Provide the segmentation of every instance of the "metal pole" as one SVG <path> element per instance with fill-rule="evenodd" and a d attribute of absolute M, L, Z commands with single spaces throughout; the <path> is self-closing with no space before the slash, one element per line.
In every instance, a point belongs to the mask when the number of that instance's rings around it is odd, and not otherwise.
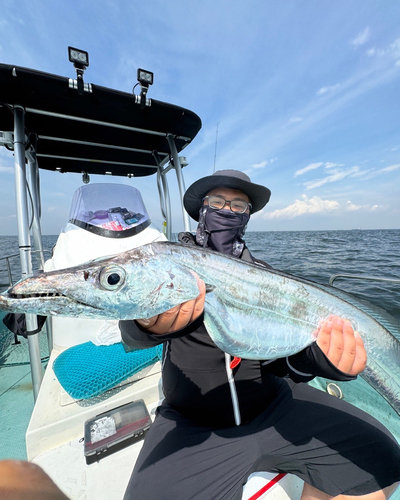
<path fill-rule="evenodd" d="M 168 240 L 171 240 L 172 232 L 172 228 L 171 207 L 169 194 L 168 183 L 166 177 L 166 170 L 163 168 L 161 160 L 157 151 L 153 151 L 153 157 L 154 157 L 158 167 L 157 174 L 157 185 L 159 194 L 160 204 L 162 215 L 164 217 L 166 226 L 164 234 Z"/>
<path fill-rule="evenodd" d="M 158 152 L 153 151 L 153 156 L 156 161 L 158 166 L 157 177 L 157 185 L 159 193 L 161 210 L 166 222 L 166 226 L 165 235 L 170 242 L 172 238 L 172 226 L 171 205 L 169 191 L 168 181 L 166 175 L 170 168 L 169 167 L 163 168 L 163 163 L 160 158 Z"/>
<path fill-rule="evenodd" d="M 169 191 L 168 184 L 165 174 L 161 171 L 161 179 L 162 183 L 165 202 L 166 218 L 167 223 L 166 232 L 166 236 L 169 241 L 171 241 L 172 237 L 172 224 L 171 207 Z"/>
<path fill-rule="evenodd" d="M 157 185 L 159 194 L 161 210 L 163 216 L 165 220 L 166 227 L 165 231 L 165 235 L 169 241 L 171 240 L 172 232 L 172 228 L 171 207 L 168 186 L 167 180 L 165 176 L 165 172 L 163 171 L 161 166 L 158 166 L 157 177 Z"/>
<path fill-rule="evenodd" d="M 10 264 L 9 259 L 10 258 L 6 257 L 7 271 L 8 272 L 9 284 L 10 287 L 13 286 L 12 274 Z"/>
<path fill-rule="evenodd" d="M 14 152 L 15 180 L 19 249 L 21 265 L 21 274 L 22 278 L 30 276 L 32 273 L 31 250 L 29 229 L 28 208 L 26 186 L 25 151 L 25 126 L 24 122 L 25 114 L 23 107 L 19 106 L 14 106 Z M 28 342 L 31 370 L 34 399 L 36 401 L 43 375 L 41 361 L 40 349 L 38 335 L 28 336 Z M 27 314 L 26 319 L 27 330 L 30 331 L 37 329 L 37 320 L 35 315 Z"/>
<path fill-rule="evenodd" d="M 38 261 L 40 270 L 44 270 L 44 257 L 42 239 L 40 219 L 40 210 L 39 205 L 40 201 L 39 196 L 39 188 L 38 169 L 36 157 L 34 153 L 32 160 L 34 157 L 34 161 L 28 161 L 29 173 L 29 182 L 32 199 L 32 233 L 35 251 L 35 255 Z"/>
<path fill-rule="evenodd" d="M 339 278 L 360 279 L 358 280 L 376 281 L 390 283 L 400 284 L 400 280 L 398 279 L 385 278 L 379 277 L 368 276 L 358 275 L 342 274 L 338 274 L 331 277 L 330 277 L 329 281 L 329 285 L 333 285 L 334 281 Z"/>
<path fill-rule="evenodd" d="M 43 271 L 45 261 L 44 256 L 40 218 L 40 195 L 39 172 L 35 148 L 35 151 L 30 153 L 30 158 L 28 162 L 29 170 L 29 181 L 33 207 L 32 208 L 32 233 L 35 251 L 35 256 L 37 260 L 39 269 Z M 53 337 L 52 322 L 49 316 L 46 321 L 46 327 L 49 353 L 51 353 L 53 348 Z"/>
<path fill-rule="evenodd" d="M 189 216 L 184 208 L 183 203 L 183 197 L 185 190 L 184 181 L 182 173 L 177 149 L 172 134 L 168 134 L 167 138 L 172 156 L 175 170 L 177 177 L 178 184 L 180 195 L 181 206 L 183 217 L 184 226 L 184 230 L 190 232 L 190 220 Z"/>

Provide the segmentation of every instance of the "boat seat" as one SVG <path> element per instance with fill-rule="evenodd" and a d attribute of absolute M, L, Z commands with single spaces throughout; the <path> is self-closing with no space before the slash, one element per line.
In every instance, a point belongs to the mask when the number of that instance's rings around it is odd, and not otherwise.
<path fill-rule="evenodd" d="M 114 387 L 139 371 L 161 359 L 162 345 L 151 348 L 126 352 L 121 342 L 110 345 L 96 345 L 89 341 L 69 348 L 62 352 L 55 360 L 53 364 L 53 370 L 60 384 L 69 395 L 76 400 L 93 398 Z"/>

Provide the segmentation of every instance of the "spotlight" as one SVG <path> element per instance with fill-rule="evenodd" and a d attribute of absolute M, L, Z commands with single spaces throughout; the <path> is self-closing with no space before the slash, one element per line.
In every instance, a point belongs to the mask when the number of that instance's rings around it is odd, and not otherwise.
<path fill-rule="evenodd" d="M 137 71 L 137 79 L 141 86 L 141 87 L 145 87 L 147 88 L 151 85 L 153 84 L 154 79 L 154 75 L 153 73 L 139 68 Z"/>
<path fill-rule="evenodd" d="M 68 47 L 69 57 L 70 62 L 74 63 L 74 67 L 80 69 L 84 71 L 89 65 L 89 56 L 88 52 L 77 49 L 72 47 Z"/>
<path fill-rule="evenodd" d="M 84 89 L 83 74 L 85 70 L 89 65 L 89 56 L 88 52 L 78 49 L 72 47 L 68 47 L 69 57 L 70 62 L 72 62 L 75 68 L 77 75 L 77 79 L 78 93 L 83 95 Z"/>
<path fill-rule="evenodd" d="M 140 105 L 142 109 L 144 109 L 146 105 L 146 97 L 149 86 L 153 84 L 154 79 L 154 75 L 152 72 L 144 70 L 139 68 L 137 71 L 137 79 L 139 83 L 141 88 L 140 101 Z"/>

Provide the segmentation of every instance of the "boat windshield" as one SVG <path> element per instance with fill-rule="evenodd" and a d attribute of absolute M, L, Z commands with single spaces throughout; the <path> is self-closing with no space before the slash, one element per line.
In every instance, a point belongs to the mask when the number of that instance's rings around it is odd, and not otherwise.
<path fill-rule="evenodd" d="M 102 236 L 114 238 L 123 238 L 137 234 L 149 226 L 151 222 L 139 191 L 132 186 L 122 184 L 100 183 L 94 183 L 81 186 L 75 192 L 72 201 L 69 217 L 69 222 L 77 226 L 86 230 Z"/>

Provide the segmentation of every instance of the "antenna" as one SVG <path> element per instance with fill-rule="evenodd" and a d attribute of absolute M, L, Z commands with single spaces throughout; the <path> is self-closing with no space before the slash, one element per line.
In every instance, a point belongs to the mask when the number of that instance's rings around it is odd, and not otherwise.
<path fill-rule="evenodd" d="M 214 163 L 214 168 L 213 173 L 215 173 L 216 162 L 217 150 L 217 146 L 218 132 L 218 128 L 219 122 L 217 122 L 216 138 L 215 145 Z"/>

